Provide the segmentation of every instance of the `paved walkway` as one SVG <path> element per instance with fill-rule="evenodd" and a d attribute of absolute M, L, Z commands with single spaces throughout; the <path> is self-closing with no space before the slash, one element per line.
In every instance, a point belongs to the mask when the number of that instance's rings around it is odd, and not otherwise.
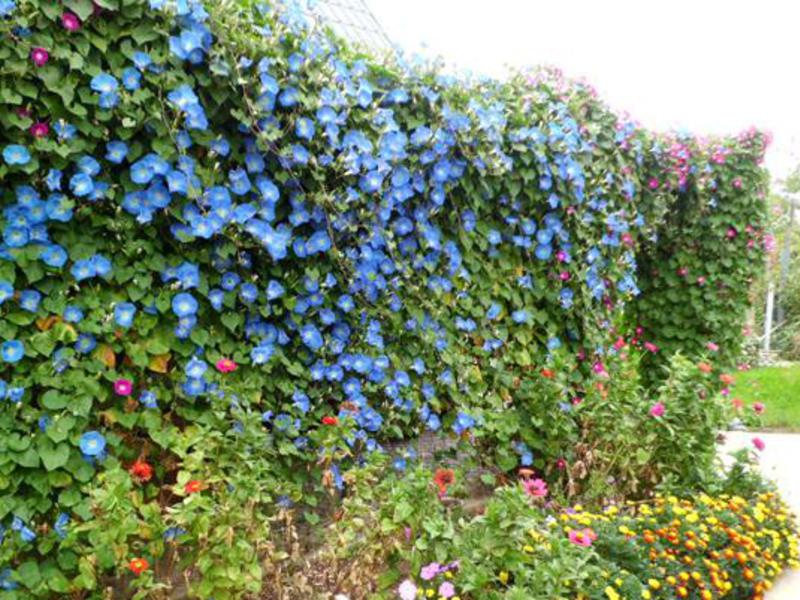
<path fill-rule="evenodd" d="M 730 451 L 745 447 L 752 447 L 752 437 L 760 437 L 766 444 L 764 451 L 760 453 L 760 462 L 762 473 L 767 477 L 777 482 L 782 496 L 792 508 L 796 514 L 800 516 L 800 440 L 800 434 L 737 432 L 728 432 L 725 450 Z M 800 600 L 800 570 L 795 570 L 784 574 L 767 596 L 767 600 Z"/>

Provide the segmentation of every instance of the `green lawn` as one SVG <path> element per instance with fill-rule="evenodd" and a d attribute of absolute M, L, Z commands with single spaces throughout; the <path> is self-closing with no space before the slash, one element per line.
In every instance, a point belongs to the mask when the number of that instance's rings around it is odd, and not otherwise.
<path fill-rule="evenodd" d="M 765 428 L 800 431 L 800 364 L 786 367 L 765 367 L 737 373 L 735 383 L 732 389 L 732 396 L 743 400 L 747 406 L 760 401 L 767 407 L 762 417 Z"/>

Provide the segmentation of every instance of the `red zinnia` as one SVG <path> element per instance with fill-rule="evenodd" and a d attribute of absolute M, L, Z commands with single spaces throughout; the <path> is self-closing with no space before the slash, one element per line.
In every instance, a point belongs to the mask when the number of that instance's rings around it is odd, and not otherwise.
<path fill-rule="evenodd" d="M 137 576 L 149 568 L 149 562 L 144 558 L 133 558 L 129 563 L 129 569 Z"/>
<path fill-rule="evenodd" d="M 138 460 L 132 464 L 128 472 L 136 479 L 143 482 L 149 481 L 152 477 L 153 473 L 153 467 L 145 461 Z"/>
<path fill-rule="evenodd" d="M 433 480 L 434 484 L 438 487 L 440 496 L 446 494 L 447 488 L 455 482 L 455 474 L 452 469 L 438 468 L 435 472 Z"/>
<path fill-rule="evenodd" d="M 184 489 L 185 493 L 189 494 L 196 493 L 202 490 L 202 482 L 198 480 L 191 480 L 185 484 Z"/>
<path fill-rule="evenodd" d="M 236 362 L 230 359 L 226 358 L 222 358 L 216 362 L 216 367 L 220 372 L 224 373 L 228 373 L 236 370 L 238 366 Z"/>
<path fill-rule="evenodd" d="M 324 416 L 322 419 L 322 423 L 326 425 L 333 426 L 338 424 L 338 418 L 334 416 Z"/>

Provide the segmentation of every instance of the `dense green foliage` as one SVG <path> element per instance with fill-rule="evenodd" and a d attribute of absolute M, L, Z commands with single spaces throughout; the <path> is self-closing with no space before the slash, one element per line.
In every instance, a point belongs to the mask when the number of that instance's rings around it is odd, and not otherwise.
<path fill-rule="evenodd" d="M 572 466 L 562 483 L 575 494 L 592 466 L 586 459 L 595 441 L 611 448 L 603 387 L 625 371 L 614 367 L 633 345 L 667 356 L 684 344 L 692 356 L 708 341 L 720 344 L 725 359 L 735 355 L 747 282 L 759 258 L 763 138 L 758 132 L 706 143 L 652 135 L 615 115 L 589 89 L 544 72 L 515 74 L 508 82 L 466 82 L 399 64 L 383 65 L 303 28 L 294 9 L 242 1 L 104 0 L 0 0 L 0 170 L 3 240 L 0 250 L 0 398 L 0 579 L 10 598 L 53 597 L 69 593 L 98 596 L 105 580 L 129 569 L 139 576 L 136 594 L 167 594 L 172 570 L 190 570 L 192 594 L 220 599 L 259 589 L 262 575 L 257 558 L 268 546 L 269 518 L 297 502 L 313 524 L 323 490 L 344 490 L 348 467 L 384 442 L 429 429 L 464 438 L 503 472 L 524 464 L 554 475 L 561 460 Z M 712 386 L 690 373 L 688 389 L 707 386 L 698 472 L 713 454 L 712 430 L 723 421 Z M 634 465 L 610 466 L 632 487 L 651 457 L 672 455 L 674 439 L 652 430 Z M 705 285 L 684 290 L 652 269 L 663 258 L 706 278 Z M 633 373 L 631 382 L 627 431 L 635 431 L 652 409 Z M 640 379 L 648 383 L 661 379 L 661 359 Z M 674 417 L 703 406 L 676 399 Z M 666 380 L 689 372 L 690 361 L 671 370 Z M 671 479 L 666 466 L 650 483 Z M 665 394 L 667 424 L 673 410 Z"/>

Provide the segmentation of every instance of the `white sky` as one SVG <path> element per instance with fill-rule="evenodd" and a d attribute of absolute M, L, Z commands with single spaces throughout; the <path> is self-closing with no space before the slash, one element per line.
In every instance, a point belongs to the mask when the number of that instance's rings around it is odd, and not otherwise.
<path fill-rule="evenodd" d="M 457 69 L 502 76 L 506 65 L 519 66 L 550 64 L 561 68 L 569 77 L 584 77 L 615 110 L 625 111 L 651 129 L 686 129 L 698 134 L 736 133 L 752 125 L 771 131 L 775 139 L 767 155 L 767 166 L 779 178 L 800 160 L 800 1 L 792 0 L 366 0 L 391 39 L 406 50 L 444 58 Z"/>

